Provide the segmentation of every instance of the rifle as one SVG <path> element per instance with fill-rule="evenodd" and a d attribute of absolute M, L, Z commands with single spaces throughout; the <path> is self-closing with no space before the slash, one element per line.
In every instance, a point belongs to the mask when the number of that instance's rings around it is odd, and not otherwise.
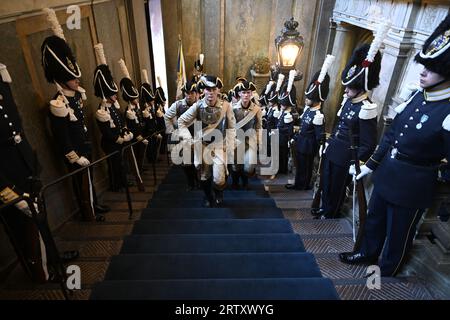
<path fill-rule="evenodd" d="M 321 142 L 320 146 L 322 147 L 322 151 L 320 155 L 319 162 L 316 175 L 316 182 L 319 181 L 314 193 L 313 198 L 313 200 L 311 206 L 311 212 L 313 215 L 317 214 L 320 209 L 321 197 L 321 195 L 323 187 L 323 177 L 322 173 L 323 169 L 323 158 L 325 151 L 325 145 L 326 141 L 325 134 L 324 132 Z"/>
<path fill-rule="evenodd" d="M 367 209 L 367 200 L 366 200 L 364 184 L 362 179 L 356 181 L 356 176 L 361 173 L 359 160 L 358 155 L 358 148 L 355 137 L 350 129 L 349 133 L 350 137 L 350 149 L 352 154 L 352 158 L 351 162 L 355 167 L 356 174 L 353 179 L 353 239 L 355 243 L 354 245 L 353 252 L 359 251 L 361 244 L 366 221 Z M 358 205 L 359 225 L 357 234 L 355 237 L 356 221 L 355 223 L 356 195 L 358 200 Z"/>

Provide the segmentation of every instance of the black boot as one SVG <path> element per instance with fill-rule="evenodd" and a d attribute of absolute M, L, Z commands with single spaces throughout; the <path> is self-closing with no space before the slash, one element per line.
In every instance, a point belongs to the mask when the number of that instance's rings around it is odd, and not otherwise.
<path fill-rule="evenodd" d="M 207 207 L 214 207 L 214 199 L 212 191 L 212 187 L 211 182 L 212 184 L 212 180 L 211 178 L 203 182 L 202 180 L 200 183 L 202 188 L 205 194 L 205 199 L 204 206 Z"/>
<path fill-rule="evenodd" d="M 215 203 L 217 206 L 221 206 L 223 203 L 223 190 L 218 190 L 214 189 L 215 197 Z"/>
<path fill-rule="evenodd" d="M 232 181 L 231 189 L 236 190 L 240 189 L 239 188 L 239 172 L 231 171 L 231 175 Z"/>

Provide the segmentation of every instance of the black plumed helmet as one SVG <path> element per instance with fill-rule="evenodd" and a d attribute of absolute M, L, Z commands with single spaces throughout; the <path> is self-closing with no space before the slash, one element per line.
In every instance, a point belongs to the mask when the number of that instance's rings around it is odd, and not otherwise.
<path fill-rule="evenodd" d="M 94 72 L 94 92 L 97 97 L 102 98 L 108 98 L 118 93 L 118 88 L 114 81 L 110 70 L 108 66 L 104 64 L 100 64 L 102 65 L 97 66 Z"/>
<path fill-rule="evenodd" d="M 328 74 L 326 74 L 322 83 L 318 82 L 319 74 L 320 76 L 320 71 L 315 74 L 311 80 L 310 84 L 309 84 L 305 93 L 306 98 L 315 102 L 321 102 L 325 101 L 329 93 L 329 90 L 330 78 Z"/>
<path fill-rule="evenodd" d="M 296 88 L 293 84 L 290 92 L 287 91 L 288 87 L 288 84 L 284 84 L 281 89 L 278 95 L 278 102 L 280 105 L 289 106 L 293 107 L 296 106 Z"/>
<path fill-rule="evenodd" d="M 161 87 L 158 87 L 155 92 L 155 103 L 158 105 L 162 105 L 165 101 L 166 103 L 166 99 L 164 91 Z"/>
<path fill-rule="evenodd" d="M 415 57 L 415 61 L 420 63 L 425 66 L 429 70 L 439 74 L 445 78 L 450 80 L 450 13 L 439 25 L 425 42 L 422 49 Z"/>
<path fill-rule="evenodd" d="M 148 83 L 143 83 L 140 88 L 140 95 L 143 102 L 148 103 L 154 101 L 155 99 L 151 85 Z"/>
<path fill-rule="evenodd" d="M 124 77 L 120 82 L 120 88 L 122 93 L 122 97 L 125 101 L 129 102 L 135 99 L 139 98 L 139 93 L 137 89 L 135 87 L 131 79 Z"/>
<path fill-rule="evenodd" d="M 381 68 L 381 52 L 377 52 L 372 63 L 369 63 L 366 58 L 370 48 L 370 44 L 365 44 L 355 50 L 354 51 L 349 61 L 341 74 L 342 84 L 350 88 L 366 91 L 366 90 L 371 90 L 375 88 L 379 85 L 379 76 Z M 366 84 L 366 72 L 368 71 L 367 82 Z"/>
<path fill-rule="evenodd" d="M 71 50 L 65 40 L 57 36 L 53 35 L 46 38 L 41 46 L 42 64 L 47 81 L 51 83 L 57 82 L 64 83 L 70 80 L 76 79 L 81 77 L 81 71 Z"/>

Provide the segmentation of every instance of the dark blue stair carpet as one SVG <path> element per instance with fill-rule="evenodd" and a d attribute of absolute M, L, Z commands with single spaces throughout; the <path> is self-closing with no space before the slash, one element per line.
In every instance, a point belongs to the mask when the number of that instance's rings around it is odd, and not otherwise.
<path fill-rule="evenodd" d="M 287 234 L 237 234 L 191 235 L 132 235 L 125 238 L 120 254 L 137 254 L 160 253 L 244 253 L 271 252 L 302 252 L 306 251 L 299 235 L 289 233 Z"/>
<path fill-rule="evenodd" d="M 288 233 L 292 232 L 292 227 L 289 221 L 285 219 L 211 219 L 207 220 L 185 219 L 183 220 L 177 219 L 171 220 L 140 220 L 135 222 L 132 234 L 250 234 L 273 233 Z"/>
<path fill-rule="evenodd" d="M 192 199 L 202 199 L 204 196 L 204 192 L 200 190 L 196 190 L 194 191 L 188 191 L 184 192 L 174 191 L 155 191 L 153 194 L 153 198 L 170 198 L 175 199 L 173 198 Z M 246 198 L 244 197 L 252 198 L 252 197 L 256 198 L 258 197 L 263 199 L 266 198 L 270 198 L 270 196 L 267 192 L 263 191 L 255 191 L 251 190 L 247 191 L 241 190 L 224 190 L 224 198 L 234 198 L 232 197 L 241 198 Z"/>
<path fill-rule="evenodd" d="M 281 209 L 275 208 L 170 208 L 169 210 L 166 208 L 154 208 L 150 209 L 144 209 L 140 218 L 144 220 L 151 219 L 265 219 L 284 218 Z"/>
<path fill-rule="evenodd" d="M 182 193 L 186 192 L 186 188 L 187 186 L 186 184 L 178 183 L 163 183 L 158 186 L 157 190 L 160 191 L 176 191 Z M 262 184 L 250 184 L 249 186 L 249 190 L 252 191 L 261 191 L 259 192 L 265 191 L 264 185 Z"/>
<path fill-rule="evenodd" d="M 224 197 L 224 201 L 221 207 L 228 208 L 239 208 L 244 206 L 252 208 L 257 207 L 276 207 L 276 204 L 274 200 L 270 198 L 267 199 L 255 198 L 242 199 L 242 200 L 234 198 L 228 198 Z M 181 199 L 153 199 L 149 201 L 147 208 L 157 208 L 155 207 L 163 208 L 180 207 L 191 208 L 195 208 L 202 207 L 202 199 L 191 199 L 187 200 Z"/>
<path fill-rule="evenodd" d="M 127 281 L 106 281 L 95 286 L 91 295 L 91 299 L 98 300 L 139 300 L 143 299 L 156 300 L 278 300 L 338 300 L 339 298 L 331 280 L 323 278 L 296 278 L 294 279 L 231 279 L 171 280 Z"/>
<path fill-rule="evenodd" d="M 314 257 L 311 253 L 235 253 L 231 254 L 225 253 L 193 254 L 187 254 L 123 254 L 112 257 L 108 270 L 105 276 L 105 280 L 134 280 L 179 279 L 235 279 L 258 278 L 299 278 L 322 277 Z"/>

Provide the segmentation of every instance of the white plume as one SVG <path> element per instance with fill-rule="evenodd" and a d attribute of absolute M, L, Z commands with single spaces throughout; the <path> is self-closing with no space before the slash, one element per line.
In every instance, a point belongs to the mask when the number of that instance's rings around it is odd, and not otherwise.
<path fill-rule="evenodd" d="M 157 77 L 157 80 L 160 88 L 161 86 L 162 88 L 162 84 L 161 79 L 158 75 Z"/>
<path fill-rule="evenodd" d="M 333 63 L 335 59 L 335 56 L 331 55 L 327 55 L 325 60 L 323 64 L 318 78 L 318 82 L 321 83 L 322 83 L 330 67 Z"/>
<path fill-rule="evenodd" d="M 12 83 L 12 80 L 10 75 L 7 69 L 6 65 L 0 63 L 0 78 L 1 78 L 3 82 L 10 83 Z"/>
<path fill-rule="evenodd" d="M 379 25 L 374 39 L 372 42 L 366 58 L 369 62 L 373 62 L 375 57 L 385 38 L 389 30 L 391 25 L 388 21 L 385 21 Z"/>
<path fill-rule="evenodd" d="M 100 65 L 102 64 L 107 65 L 106 59 L 104 51 L 103 44 L 101 43 L 97 43 L 99 44 L 94 45 L 95 54 L 96 54 L 97 63 Z"/>
<path fill-rule="evenodd" d="M 51 28 L 54 34 L 55 35 L 65 40 L 66 40 L 64 36 L 63 30 L 60 25 L 55 12 L 53 9 L 48 8 L 44 8 L 43 11 L 47 16 L 47 20 L 49 21 Z"/>
<path fill-rule="evenodd" d="M 269 82 L 266 87 L 266 89 L 264 94 L 266 95 L 268 94 L 275 83 L 275 81 L 269 81 Z"/>
<path fill-rule="evenodd" d="M 285 77 L 284 75 L 280 73 L 278 76 L 278 79 L 276 88 L 276 92 L 280 92 L 279 91 L 281 87 Z"/>
<path fill-rule="evenodd" d="M 297 74 L 297 71 L 295 70 L 290 70 L 289 75 L 288 85 L 287 88 L 287 92 L 290 92 L 292 88 L 293 82 L 294 84 L 294 79 Z"/>
<path fill-rule="evenodd" d="M 121 58 L 118 62 L 120 66 L 122 73 L 123 74 L 125 78 L 127 78 L 131 79 L 131 78 L 126 65 L 124 60 L 122 59 Z"/>
<path fill-rule="evenodd" d="M 199 57 L 200 66 L 201 65 L 203 65 L 204 59 L 204 54 L 200 54 Z"/>
<path fill-rule="evenodd" d="M 142 69 L 141 72 L 142 79 L 141 77 L 142 83 L 148 83 L 149 85 L 149 80 L 147 71 L 146 69 Z"/>

